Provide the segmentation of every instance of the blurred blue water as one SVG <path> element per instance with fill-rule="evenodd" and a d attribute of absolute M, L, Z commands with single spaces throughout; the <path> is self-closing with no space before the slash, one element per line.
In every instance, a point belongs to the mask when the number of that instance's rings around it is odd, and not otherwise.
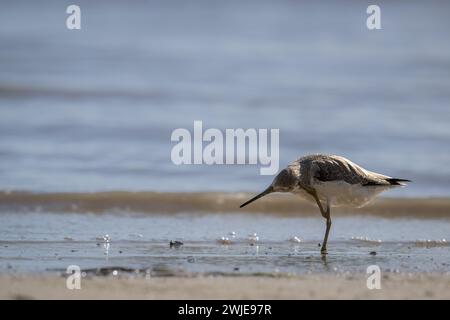
<path fill-rule="evenodd" d="M 40 191 L 157 190 L 163 191 L 222 190 L 261 190 L 272 178 L 260 175 L 257 166 L 174 166 L 170 159 L 172 129 L 183 127 L 192 130 L 193 120 L 202 120 L 205 128 L 280 128 L 281 167 L 303 154 L 319 152 L 341 154 L 371 170 L 414 180 L 413 184 L 389 194 L 399 196 L 450 196 L 450 43 L 448 35 L 450 3 L 443 1 L 378 1 L 382 11 L 382 30 L 370 31 L 365 26 L 367 1 L 218 1 L 179 1 L 77 1 L 82 11 L 82 30 L 69 32 L 65 27 L 67 1 L 11 2 L 1 1 L 0 22 L 0 188 Z"/>

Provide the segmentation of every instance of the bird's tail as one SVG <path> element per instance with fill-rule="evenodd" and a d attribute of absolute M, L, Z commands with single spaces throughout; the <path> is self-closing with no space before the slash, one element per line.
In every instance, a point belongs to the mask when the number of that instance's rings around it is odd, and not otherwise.
<path fill-rule="evenodd" d="M 385 180 L 387 181 L 392 185 L 397 185 L 402 186 L 406 185 L 406 182 L 411 182 L 411 180 L 395 178 L 389 178 Z"/>

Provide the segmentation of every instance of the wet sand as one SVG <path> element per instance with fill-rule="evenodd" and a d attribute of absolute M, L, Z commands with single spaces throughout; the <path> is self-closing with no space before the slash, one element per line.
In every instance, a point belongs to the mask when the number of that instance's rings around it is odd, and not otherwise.
<path fill-rule="evenodd" d="M 66 288 L 66 278 L 55 276 L 16 276 L 0 275 L 0 299 L 450 299 L 450 275 L 424 274 L 391 274 L 383 276 L 381 280 L 381 289 L 369 290 L 366 285 L 366 274 L 347 275 L 325 275 L 316 274 L 291 277 L 251 277 L 247 276 L 239 277 L 197 277 L 191 278 L 179 277 L 147 278 L 125 277 L 96 277 L 88 279 L 82 279 L 80 290 L 70 290 Z"/>
<path fill-rule="evenodd" d="M 319 216 L 318 207 L 294 195 L 286 194 L 274 194 L 259 200 L 250 206 L 239 208 L 240 204 L 252 197 L 254 193 L 239 192 L 235 193 L 229 192 L 127 192 L 123 191 L 88 193 L 46 193 L 10 192 L 0 191 L 0 212 L 17 212 L 96 213 L 100 214 L 113 212 L 159 214 L 196 213 L 265 213 L 280 216 Z M 445 218 L 450 217 L 450 198 L 386 198 L 380 197 L 363 208 L 333 208 L 332 216 L 353 215 L 370 215 L 388 217 Z"/>
<path fill-rule="evenodd" d="M 224 194 L 210 207 L 214 194 L 187 194 L 170 205 L 175 195 L 158 193 L 50 194 L 2 193 L 0 206 L 0 299 L 52 299 L 57 298 L 116 299 L 120 298 L 153 299 L 355 299 L 450 298 L 450 286 L 449 199 L 382 199 L 356 213 L 341 211 L 334 216 L 329 245 L 329 253 L 324 260 L 319 251 L 324 229 L 324 221 L 311 205 L 304 203 L 305 215 L 295 215 L 294 202 L 301 207 L 302 202 L 286 198 L 286 206 L 277 211 L 275 207 L 282 201 L 282 197 L 274 197 L 260 204 L 259 212 L 237 212 L 229 209 L 229 200 L 235 205 L 249 194 Z M 67 268 L 72 265 L 79 266 L 83 274 L 81 290 L 68 290 L 66 286 Z M 367 290 L 367 267 L 377 265 L 381 272 L 381 290 Z M 408 208 L 403 213 L 395 207 L 404 205 Z M 169 245 L 178 240 L 180 245 Z"/>

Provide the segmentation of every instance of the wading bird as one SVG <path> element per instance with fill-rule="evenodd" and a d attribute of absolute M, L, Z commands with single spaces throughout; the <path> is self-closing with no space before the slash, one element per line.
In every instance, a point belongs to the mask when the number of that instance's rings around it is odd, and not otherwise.
<path fill-rule="evenodd" d="M 410 182 L 410 180 L 394 178 L 367 170 L 363 168 L 343 157 L 334 155 L 308 155 L 300 158 L 289 165 L 278 174 L 274 179 L 271 185 L 261 193 L 246 202 L 239 207 L 241 208 L 258 199 L 272 192 L 288 192 L 299 195 L 303 198 L 317 204 L 322 215 L 326 220 L 326 229 L 321 249 L 322 254 L 327 254 L 327 242 L 331 224 L 330 208 L 340 206 L 361 207 L 365 205 L 380 193 L 393 187 L 405 185 L 405 182 Z"/>

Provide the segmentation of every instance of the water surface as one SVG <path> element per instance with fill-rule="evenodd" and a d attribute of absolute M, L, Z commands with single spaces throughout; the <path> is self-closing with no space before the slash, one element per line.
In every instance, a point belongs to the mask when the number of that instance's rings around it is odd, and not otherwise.
<path fill-rule="evenodd" d="M 104 268 L 106 273 L 115 271 L 131 273 L 135 270 L 155 276 L 168 275 L 212 274 L 302 274 L 310 272 L 365 272 L 369 265 L 378 264 L 382 270 L 388 272 L 450 272 L 450 246 L 444 239 L 449 236 L 450 219 L 387 219 L 368 217 L 341 217 L 334 219 L 329 245 L 329 253 L 325 260 L 320 256 L 320 245 L 325 227 L 324 219 L 317 217 L 277 217 L 265 214 L 242 215 L 236 214 L 185 214 L 171 215 L 107 214 L 1 213 L 0 218 L 0 272 L 15 273 L 31 272 L 36 273 L 63 272 L 69 265 L 78 265 L 82 270 L 95 273 L 95 269 Z M 170 247 L 170 241 L 181 241 L 183 245 Z M 106 235 L 111 239 L 107 242 L 101 239 Z M 293 240 L 294 236 L 302 241 Z"/>

